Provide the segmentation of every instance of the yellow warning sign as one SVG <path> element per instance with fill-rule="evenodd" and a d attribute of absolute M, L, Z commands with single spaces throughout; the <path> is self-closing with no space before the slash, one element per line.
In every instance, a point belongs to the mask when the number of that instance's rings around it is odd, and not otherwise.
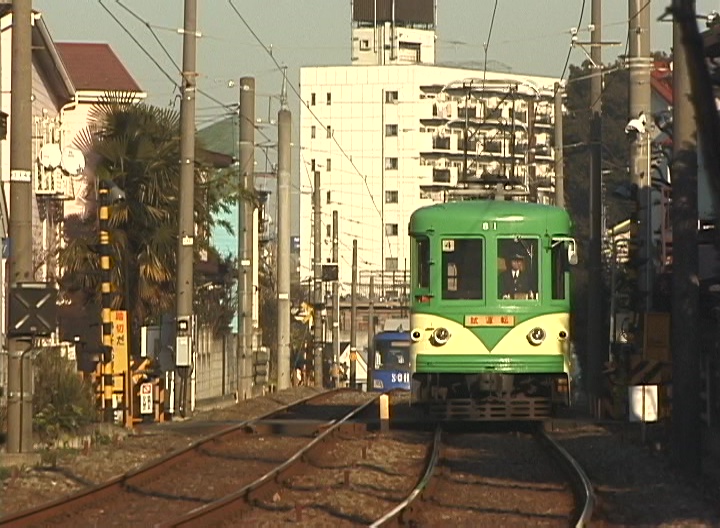
<path fill-rule="evenodd" d="M 123 391 L 123 374 L 127 374 L 128 356 L 128 329 L 127 312 L 123 310 L 113 310 L 111 313 L 112 331 L 111 335 L 112 339 L 113 357 L 114 389 L 117 391 Z"/>

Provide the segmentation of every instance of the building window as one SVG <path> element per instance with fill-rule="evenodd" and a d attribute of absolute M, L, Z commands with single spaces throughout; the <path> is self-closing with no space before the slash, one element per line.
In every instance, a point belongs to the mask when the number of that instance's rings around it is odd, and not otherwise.
<path fill-rule="evenodd" d="M 331 171 L 331 158 L 327 158 L 326 161 L 326 171 L 329 172 Z"/>
<path fill-rule="evenodd" d="M 326 95 L 326 101 L 327 105 L 331 105 L 331 101 L 332 101 L 331 97 L 331 93 L 329 91 Z"/>
<path fill-rule="evenodd" d="M 368 51 L 370 48 L 370 44 L 369 40 L 360 40 L 360 50 L 364 51 Z"/>
<path fill-rule="evenodd" d="M 399 196 L 399 192 L 396 190 L 392 190 L 390 191 L 385 191 L 385 203 L 398 203 Z"/>
<path fill-rule="evenodd" d="M 397 104 L 398 100 L 398 91 L 386 91 L 385 94 L 385 103 L 390 104 Z"/>
<path fill-rule="evenodd" d="M 311 127 L 311 138 L 315 138 L 316 136 L 316 127 L 317 126 L 313 125 Z"/>
<path fill-rule="evenodd" d="M 315 159 L 311 159 L 311 171 L 314 172 L 316 171 L 316 161 Z"/>
<path fill-rule="evenodd" d="M 326 203 L 329 204 L 331 203 L 331 191 L 327 191 L 326 194 Z"/>
<path fill-rule="evenodd" d="M 396 124 L 386 124 L 385 127 L 385 136 L 388 137 L 394 137 L 398 136 L 398 125 Z"/>
<path fill-rule="evenodd" d="M 310 101 L 311 106 L 315 106 L 316 102 L 316 95 L 315 93 L 311 93 L 311 103 Z"/>
<path fill-rule="evenodd" d="M 328 224 L 327 226 L 326 224 L 326 238 L 332 238 L 332 226 Z"/>
<path fill-rule="evenodd" d="M 398 224 L 390 223 L 389 224 L 385 224 L 385 232 L 386 236 L 398 236 L 399 231 Z"/>
<path fill-rule="evenodd" d="M 394 157 L 387 157 L 384 162 L 386 171 L 387 170 L 397 170 L 398 168 L 398 158 Z"/>
<path fill-rule="evenodd" d="M 331 138 L 332 136 L 332 130 L 330 125 L 329 124 L 326 128 L 326 132 L 327 138 Z"/>
<path fill-rule="evenodd" d="M 398 271 L 398 259 L 395 257 L 385 258 L 385 270 L 388 271 Z"/>

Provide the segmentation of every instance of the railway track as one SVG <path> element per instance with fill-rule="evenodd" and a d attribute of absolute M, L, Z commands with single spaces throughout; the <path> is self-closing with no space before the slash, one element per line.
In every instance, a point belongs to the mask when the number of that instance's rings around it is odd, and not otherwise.
<path fill-rule="evenodd" d="M 443 445 L 443 437 L 452 436 L 438 427 L 435 432 L 430 454 L 424 474 L 406 498 L 370 525 L 373 528 L 404 525 L 429 526 L 451 523 L 462 525 L 528 526 L 537 523 L 544 526 L 587 526 L 592 516 L 595 500 L 591 484 L 584 472 L 574 459 L 540 427 L 531 436 L 536 448 L 530 449 L 530 439 L 520 436 L 472 434 L 456 436 L 453 442 Z M 563 474 L 559 480 L 548 467 L 548 459 L 558 460 Z M 571 489 L 573 500 L 569 499 L 565 490 L 566 484 Z M 545 455 L 545 462 L 540 462 L 535 455 Z"/>
<path fill-rule="evenodd" d="M 47 526 L 148 526 L 164 522 L 168 525 L 182 525 L 181 519 L 189 512 L 229 511 L 237 501 L 239 488 L 246 491 L 250 500 L 267 488 L 275 479 L 293 471 L 302 458 L 321 446 L 323 441 L 342 429 L 345 433 L 357 430 L 358 424 L 348 423 L 369 407 L 376 400 L 356 392 L 341 389 L 311 396 L 255 419 L 230 426 L 203 438 L 185 448 L 103 484 L 88 489 L 69 497 L 0 519 L 0 525 L 6 527 Z"/>

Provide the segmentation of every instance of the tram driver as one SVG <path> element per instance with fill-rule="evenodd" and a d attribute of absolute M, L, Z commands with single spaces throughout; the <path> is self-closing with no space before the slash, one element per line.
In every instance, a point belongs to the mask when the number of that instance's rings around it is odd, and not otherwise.
<path fill-rule="evenodd" d="M 498 282 L 499 298 L 504 299 L 530 299 L 534 298 L 534 294 L 531 273 L 525 269 L 525 256 L 518 252 L 514 254 L 506 260 L 506 269 L 500 273 Z"/>

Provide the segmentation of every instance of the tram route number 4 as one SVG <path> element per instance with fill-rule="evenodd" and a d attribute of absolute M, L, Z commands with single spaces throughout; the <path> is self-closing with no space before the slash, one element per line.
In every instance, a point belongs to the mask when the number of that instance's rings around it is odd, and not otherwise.
<path fill-rule="evenodd" d="M 142 383 L 140 386 L 140 414 L 144 415 L 153 414 L 153 397 L 152 393 L 153 389 L 153 383 Z"/>

